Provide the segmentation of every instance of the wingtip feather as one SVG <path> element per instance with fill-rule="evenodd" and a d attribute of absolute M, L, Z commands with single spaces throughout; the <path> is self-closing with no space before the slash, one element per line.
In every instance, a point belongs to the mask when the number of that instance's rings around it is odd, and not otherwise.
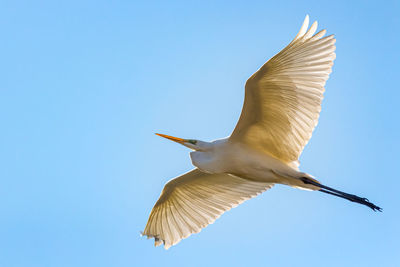
<path fill-rule="evenodd" d="M 292 42 L 293 42 L 302 37 L 307 31 L 309 24 L 309 15 L 307 14 L 299 31 L 295 38 L 294 38 Z"/>
<path fill-rule="evenodd" d="M 316 31 L 318 26 L 318 22 L 316 21 L 314 21 L 310 28 L 308 30 L 304 35 L 304 39 L 308 39 L 312 37 Z"/>

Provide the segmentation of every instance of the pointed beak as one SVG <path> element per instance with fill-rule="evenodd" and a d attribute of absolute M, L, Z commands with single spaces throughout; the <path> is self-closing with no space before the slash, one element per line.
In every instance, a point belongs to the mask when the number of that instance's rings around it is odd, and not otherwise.
<path fill-rule="evenodd" d="M 186 142 L 186 139 L 184 139 L 176 137 L 166 135 L 157 133 L 154 133 L 157 135 L 165 138 L 175 142 L 179 143 L 183 144 L 182 143 Z"/>

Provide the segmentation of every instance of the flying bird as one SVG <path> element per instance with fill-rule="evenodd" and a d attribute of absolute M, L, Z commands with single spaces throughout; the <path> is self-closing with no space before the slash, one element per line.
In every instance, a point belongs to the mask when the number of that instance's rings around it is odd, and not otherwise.
<path fill-rule="evenodd" d="M 245 97 L 241 115 L 235 129 L 229 137 L 209 142 L 192 139 L 184 139 L 161 134 L 156 134 L 192 149 L 190 155 L 192 163 L 196 168 L 167 182 L 150 214 L 147 224 L 142 234 L 155 240 L 155 247 L 164 243 L 165 250 L 212 223 L 226 211 L 271 188 L 276 184 L 282 184 L 305 190 L 319 191 L 365 205 L 375 211 L 381 211 L 381 208 L 363 198 L 337 190 L 322 184 L 309 174 L 299 171 L 299 156 L 309 140 L 318 121 L 325 84 L 331 71 L 335 57 L 335 39 L 333 35 L 325 36 L 326 30 L 322 30 L 315 34 L 317 27 L 316 21 L 309 27 L 309 19 L 307 15 L 296 37 L 281 51 L 268 61 L 248 79 L 245 85 Z"/>

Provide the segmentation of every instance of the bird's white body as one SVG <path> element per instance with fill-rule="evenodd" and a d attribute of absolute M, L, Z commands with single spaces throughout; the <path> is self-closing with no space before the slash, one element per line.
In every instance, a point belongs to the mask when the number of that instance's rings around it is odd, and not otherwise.
<path fill-rule="evenodd" d="M 190 153 L 192 164 L 204 172 L 213 174 L 220 173 L 225 173 L 252 180 L 261 182 L 285 184 L 291 186 L 304 189 L 315 189 L 315 186 L 310 185 L 306 185 L 298 178 L 305 177 L 310 177 L 308 174 L 301 172 L 277 159 L 265 153 L 262 153 L 247 146 L 247 145 L 232 141 L 228 138 L 224 138 L 208 143 L 207 147 L 205 151 L 194 151 Z"/>

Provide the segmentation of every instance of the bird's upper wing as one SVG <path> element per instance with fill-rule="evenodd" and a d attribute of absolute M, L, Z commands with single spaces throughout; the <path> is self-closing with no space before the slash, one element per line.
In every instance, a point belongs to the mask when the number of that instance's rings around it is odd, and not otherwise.
<path fill-rule="evenodd" d="M 145 228 L 143 234 L 150 238 L 155 238 L 155 245 L 157 246 L 163 243 L 166 249 L 194 233 L 198 233 L 203 228 L 212 223 L 224 212 L 232 208 L 272 187 L 274 184 L 253 181 L 226 174 L 210 174 L 202 172 L 197 168 L 189 172 L 169 181 L 165 186 L 158 200 L 152 210 Z"/>
<path fill-rule="evenodd" d="M 335 57 L 335 40 L 333 35 L 322 38 L 327 31 L 323 30 L 314 35 L 317 28 L 317 22 L 313 23 L 308 30 L 309 19 L 308 14 L 298 34 L 290 44 L 266 63 L 246 81 L 244 106 L 239 121 L 230 138 L 234 141 L 239 141 L 281 160 L 287 163 L 296 162 L 312 134 L 313 130 L 317 124 L 325 85 L 331 71 Z"/>

